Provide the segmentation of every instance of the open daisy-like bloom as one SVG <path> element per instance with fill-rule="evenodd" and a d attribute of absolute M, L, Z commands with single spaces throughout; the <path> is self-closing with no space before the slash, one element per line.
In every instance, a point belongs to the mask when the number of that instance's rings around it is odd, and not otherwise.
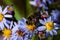
<path fill-rule="evenodd" d="M 6 20 L 7 21 L 5 18 L 12 18 L 12 15 L 5 14 L 7 13 L 7 9 L 8 5 L 2 12 L 2 7 L 0 5 L 0 27 L 3 31 L 4 25 L 5 24 L 7 26 Z"/>
<path fill-rule="evenodd" d="M 51 20 L 51 17 L 50 17 L 46 20 L 45 18 L 43 22 L 43 20 L 39 20 L 41 24 L 45 25 L 43 27 L 42 25 L 39 30 L 41 30 L 41 27 L 44 28 L 42 30 L 45 29 L 47 33 L 49 33 L 51 35 L 56 35 L 57 33 L 57 31 L 55 31 L 59 28 L 55 26 L 57 24 L 55 23 Z"/>
<path fill-rule="evenodd" d="M 17 32 L 16 32 L 18 37 L 22 37 L 23 35 L 23 31 L 20 30 L 22 29 L 18 29 Z M 20 26 L 16 23 L 15 22 L 15 26 L 19 28 Z"/>
<path fill-rule="evenodd" d="M 22 25 L 24 24 L 20 24 L 20 25 L 16 23 L 15 21 L 14 23 L 14 27 L 15 27 L 12 31 L 12 35 L 11 40 L 23 40 L 24 33 L 23 30 L 24 29 Z M 21 21 L 17 22 L 19 23 Z M 16 31 L 16 29 L 17 29 L 17 30 Z M 24 39 L 25 39 L 25 38 L 24 37 Z"/>
<path fill-rule="evenodd" d="M 11 30 L 13 23 L 12 21 L 11 24 L 7 26 L 7 28 L 4 27 L 3 31 L 2 29 L 3 35 L 5 40 L 10 38 L 12 34 L 12 30 Z"/>
<path fill-rule="evenodd" d="M 7 27 L 9 28 L 5 28 L 1 31 L 3 32 L 4 40 L 7 40 L 12 39 L 12 36 L 13 38 L 15 34 L 18 29 L 19 28 L 15 26 L 14 28 L 13 25 L 13 21 L 10 22 L 12 23 L 8 26 Z"/>
<path fill-rule="evenodd" d="M 35 25 L 27 25 L 26 23 L 26 19 L 24 18 L 20 21 L 18 21 L 19 28 L 18 35 L 21 36 L 19 37 L 23 39 L 23 34 L 24 36 L 24 40 L 28 40 L 32 37 L 35 27 Z"/>

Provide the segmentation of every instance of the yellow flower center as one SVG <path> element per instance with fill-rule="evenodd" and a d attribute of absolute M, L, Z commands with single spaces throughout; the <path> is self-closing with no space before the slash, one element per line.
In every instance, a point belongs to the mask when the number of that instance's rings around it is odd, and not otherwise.
<path fill-rule="evenodd" d="M 5 29 L 1 32 L 3 32 L 3 36 L 7 38 L 10 38 L 12 33 L 13 32 L 9 29 L 3 28 Z"/>
<path fill-rule="evenodd" d="M 34 31 L 35 27 L 34 23 L 33 25 L 27 25 L 26 28 L 31 31 Z"/>
<path fill-rule="evenodd" d="M 23 32 L 20 30 L 18 31 L 17 32 L 18 36 L 22 37 L 23 36 Z"/>
<path fill-rule="evenodd" d="M 13 7 L 9 7 L 8 10 L 13 10 Z"/>
<path fill-rule="evenodd" d="M 0 23 L 3 19 L 4 17 L 4 15 L 0 13 Z"/>
<path fill-rule="evenodd" d="M 53 30 L 54 26 L 54 23 L 52 22 L 47 22 L 45 25 L 47 30 L 50 30 L 48 31 Z"/>

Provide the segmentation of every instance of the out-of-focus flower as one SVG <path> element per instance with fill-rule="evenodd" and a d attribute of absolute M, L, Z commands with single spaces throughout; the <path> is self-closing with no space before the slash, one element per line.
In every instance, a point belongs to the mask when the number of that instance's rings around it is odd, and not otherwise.
<path fill-rule="evenodd" d="M 8 10 L 7 9 L 8 5 L 2 12 L 2 7 L 0 5 L 0 27 L 3 31 L 4 25 L 5 24 L 7 26 L 6 20 L 7 21 L 5 18 L 12 18 L 12 15 L 10 15 L 6 14 Z"/>
<path fill-rule="evenodd" d="M 19 25 L 20 27 L 19 28 L 22 32 L 23 30 L 24 35 L 25 33 L 24 40 L 25 40 L 29 39 L 27 40 L 31 39 L 34 33 L 35 25 L 33 24 L 28 24 L 30 25 L 26 24 L 26 19 L 24 18 L 23 20 L 25 21 L 20 20 L 22 21 L 19 21 Z"/>
<path fill-rule="evenodd" d="M 7 27 L 2 30 L 4 38 L 3 40 L 7 40 L 10 39 L 13 33 L 14 31 L 15 33 L 14 29 L 17 29 L 17 27 L 13 27 L 12 29 L 13 23 L 13 21 L 11 21 L 11 24 L 7 26 Z"/>
<path fill-rule="evenodd" d="M 51 14 L 52 14 L 52 18 L 55 23 L 60 23 L 60 14 L 59 10 L 53 10 Z"/>
<path fill-rule="evenodd" d="M 54 0 L 46 0 L 50 5 L 53 1 Z"/>
<path fill-rule="evenodd" d="M 50 17 L 46 20 L 45 18 L 43 22 L 43 20 L 39 20 L 41 24 L 45 25 L 41 28 L 43 28 L 47 30 L 45 31 L 51 35 L 57 35 L 57 31 L 55 31 L 59 28 L 55 26 L 57 24 L 55 23 L 51 20 L 51 17 Z"/>
<path fill-rule="evenodd" d="M 45 8 L 46 4 L 45 6 L 45 3 L 39 0 L 33 0 L 35 1 L 30 1 L 29 3 L 34 6 L 43 7 Z"/>
<path fill-rule="evenodd" d="M 25 29 L 25 26 L 24 26 L 24 21 L 21 20 L 21 21 L 18 21 L 19 24 L 17 24 L 16 22 L 14 24 L 15 27 L 18 27 L 18 30 L 17 31 L 14 28 L 13 35 L 12 35 L 11 40 L 28 40 L 28 38 L 25 33 L 23 32 L 27 30 L 24 30 Z M 14 34 L 16 34 L 14 35 Z M 13 37 L 13 36 L 15 36 Z M 19 22 L 20 22 L 20 23 Z M 23 26 L 24 26 L 24 27 Z M 15 32 L 14 32 L 15 31 Z"/>

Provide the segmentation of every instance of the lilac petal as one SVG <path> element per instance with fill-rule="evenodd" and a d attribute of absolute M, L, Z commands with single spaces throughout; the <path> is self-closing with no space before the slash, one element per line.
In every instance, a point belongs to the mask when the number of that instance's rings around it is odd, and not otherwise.
<path fill-rule="evenodd" d="M 6 40 L 8 38 L 4 37 L 3 40 Z"/>
<path fill-rule="evenodd" d="M 53 28 L 56 29 L 60 29 L 57 27 Z"/>
<path fill-rule="evenodd" d="M 47 20 L 47 22 L 48 22 L 52 21 L 50 16 Z"/>
<path fill-rule="evenodd" d="M 17 24 L 18 23 L 14 22 L 14 25 L 17 26 Z"/>
<path fill-rule="evenodd" d="M 7 9 L 8 7 L 9 6 L 5 7 L 5 8 L 2 13 L 5 14 L 9 11 Z"/>
<path fill-rule="evenodd" d="M 43 31 L 47 28 L 45 26 L 41 26 L 36 29 L 39 31 Z"/>
<path fill-rule="evenodd" d="M 12 40 L 17 40 L 18 36 L 14 37 L 14 39 Z"/>
<path fill-rule="evenodd" d="M 5 26 L 9 29 L 9 25 L 5 22 L 4 21 Z"/>
<path fill-rule="evenodd" d="M 26 37 L 24 39 L 25 40 L 31 40 Z"/>
<path fill-rule="evenodd" d="M 15 34 L 17 32 L 18 28 L 19 27 L 14 26 L 12 30 L 12 34 Z"/>
<path fill-rule="evenodd" d="M 13 25 L 13 21 L 11 21 L 10 28 L 11 29 Z"/>
<path fill-rule="evenodd" d="M 45 21 L 41 20 L 39 20 L 40 23 L 44 25 L 45 25 Z"/>
<path fill-rule="evenodd" d="M 29 3 L 34 6 L 36 6 L 36 2 L 34 1 L 30 1 Z"/>
<path fill-rule="evenodd" d="M 0 26 L 0 27 L 3 31 L 4 28 L 4 25 L 1 21 Z"/>
<path fill-rule="evenodd" d="M 25 23 L 26 21 L 27 20 L 23 17 L 21 21 Z"/>
<path fill-rule="evenodd" d="M 53 32 L 52 31 L 48 32 L 51 34 L 49 35 L 53 35 Z"/>
<path fill-rule="evenodd" d="M 55 30 L 53 30 L 55 36 L 56 34 L 57 36 L 57 31 Z"/>

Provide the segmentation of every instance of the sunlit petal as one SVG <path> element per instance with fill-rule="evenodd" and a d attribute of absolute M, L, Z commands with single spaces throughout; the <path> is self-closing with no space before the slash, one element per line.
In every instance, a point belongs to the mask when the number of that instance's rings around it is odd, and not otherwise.
<path fill-rule="evenodd" d="M 39 20 L 40 23 L 44 25 L 45 25 L 45 21 L 41 20 Z"/>
<path fill-rule="evenodd" d="M 5 8 L 2 13 L 5 14 L 6 14 L 8 10 L 7 11 L 8 6 L 6 7 Z"/>
<path fill-rule="evenodd" d="M 12 18 L 12 15 L 4 15 L 4 17 L 8 18 Z"/>
<path fill-rule="evenodd" d="M 36 29 L 39 31 L 43 31 L 47 28 L 45 26 L 41 26 Z"/>
<path fill-rule="evenodd" d="M 36 2 L 34 1 L 30 1 L 29 3 L 34 6 L 36 6 Z"/>

